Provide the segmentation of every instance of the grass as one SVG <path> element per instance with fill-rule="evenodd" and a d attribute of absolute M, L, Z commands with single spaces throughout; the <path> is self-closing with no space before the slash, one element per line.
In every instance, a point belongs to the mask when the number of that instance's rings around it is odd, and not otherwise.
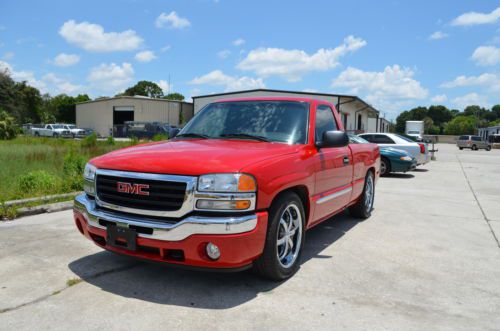
<path fill-rule="evenodd" d="M 68 287 L 70 287 L 78 284 L 83 281 L 82 279 L 78 278 L 70 278 L 72 279 L 68 279 L 66 284 L 67 284 Z"/>
<path fill-rule="evenodd" d="M 131 142 L 116 142 L 98 141 L 94 144 L 86 145 L 83 140 L 25 137 L 21 136 L 13 140 L 0 141 L 0 208 L 4 201 L 70 192 L 84 189 L 78 186 L 82 174 L 77 174 L 78 168 L 75 163 L 81 164 L 96 156 L 131 145 Z"/>

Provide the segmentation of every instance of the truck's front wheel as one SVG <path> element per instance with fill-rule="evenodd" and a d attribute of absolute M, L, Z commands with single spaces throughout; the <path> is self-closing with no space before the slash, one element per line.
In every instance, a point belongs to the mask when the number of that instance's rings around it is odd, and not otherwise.
<path fill-rule="evenodd" d="M 270 209 L 268 227 L 264 251 L 262 255 L 254 264 L 254 268 L 260 275 L 273 280 L 282 280 L 290 277 L 298 270 L 304 244 L 305 234 L 305 215 L 303 206 L 299 197 L 294 192 L 286 192 L 277 198 L 273 203 Z"/>

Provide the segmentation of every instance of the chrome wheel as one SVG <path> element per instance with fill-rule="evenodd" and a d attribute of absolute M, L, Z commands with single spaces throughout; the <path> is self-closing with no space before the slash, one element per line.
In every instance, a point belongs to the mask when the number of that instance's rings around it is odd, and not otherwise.
<path fill-rule="evenodd" d="M 282 213 L 280 219 L 277 234 L 277 238 L 276 242 L 277 248 L 277 258 L 282 267 L 289 268 L 294 264 L 299 254 L 300 250 L 302 235 L 302 219 L 300 211 L 297 205 L 290 203 L 286 207 Z"/>
<path fill-rule="evenodd" d="M 367 212 L 370 212 L 372 208 L 374 195 L 374 187 L 373 176 L 369 174 L 366 178 L 366 182 L 365 191 L 364 201 L 365 207 Z"/>

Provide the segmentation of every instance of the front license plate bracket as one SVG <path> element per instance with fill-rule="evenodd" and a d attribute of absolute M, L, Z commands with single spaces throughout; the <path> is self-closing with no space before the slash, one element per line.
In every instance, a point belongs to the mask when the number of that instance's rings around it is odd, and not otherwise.
<path fill-rule="evenodd" d="M 106 240 L 109 245 L 116 247 L 123 248 L 128 250 L 135 251 L 137 246 L 136 242 L 137 234 L 135 230 L 126 227 L 116 226 L 118 225 L 109 224 L 107 227 L 107 236 Z"/>

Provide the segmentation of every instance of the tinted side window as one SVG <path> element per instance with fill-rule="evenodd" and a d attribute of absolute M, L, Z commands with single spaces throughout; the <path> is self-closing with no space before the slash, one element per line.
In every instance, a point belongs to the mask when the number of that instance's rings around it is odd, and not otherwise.
<path fill-rule="evenodd" d="M 475 141 L 481 141 L 481 137 L 477 136 L 472 136 L 472 140 Z"/>
<path fill-rule="evenodd" d="M 334 117 L 333 112 L 331 108 L 325 105 L 320 105 L 317 108 L 316 115 L 315 138 L 316 142 L 322 142 L 323 132 L 337 130 L 337 126 Z"/>
<path fill-rule="evenodd" d="M 374 140 L 374 135 L 360 135 L 360 137 L 366 140 L 371 143 L 375 143 Z"/>
<path fill-rule="evenodd" d="M 392 139 L 385 135 L 373 135 L 373 142 L 379 144 L 394 144 L 394 142 Z"/>
<path fill-rule="evenodd" d="M 459 140 L 468 140 L 469 138 L 469 136 L 461 136 L 460 135 Z"/>

